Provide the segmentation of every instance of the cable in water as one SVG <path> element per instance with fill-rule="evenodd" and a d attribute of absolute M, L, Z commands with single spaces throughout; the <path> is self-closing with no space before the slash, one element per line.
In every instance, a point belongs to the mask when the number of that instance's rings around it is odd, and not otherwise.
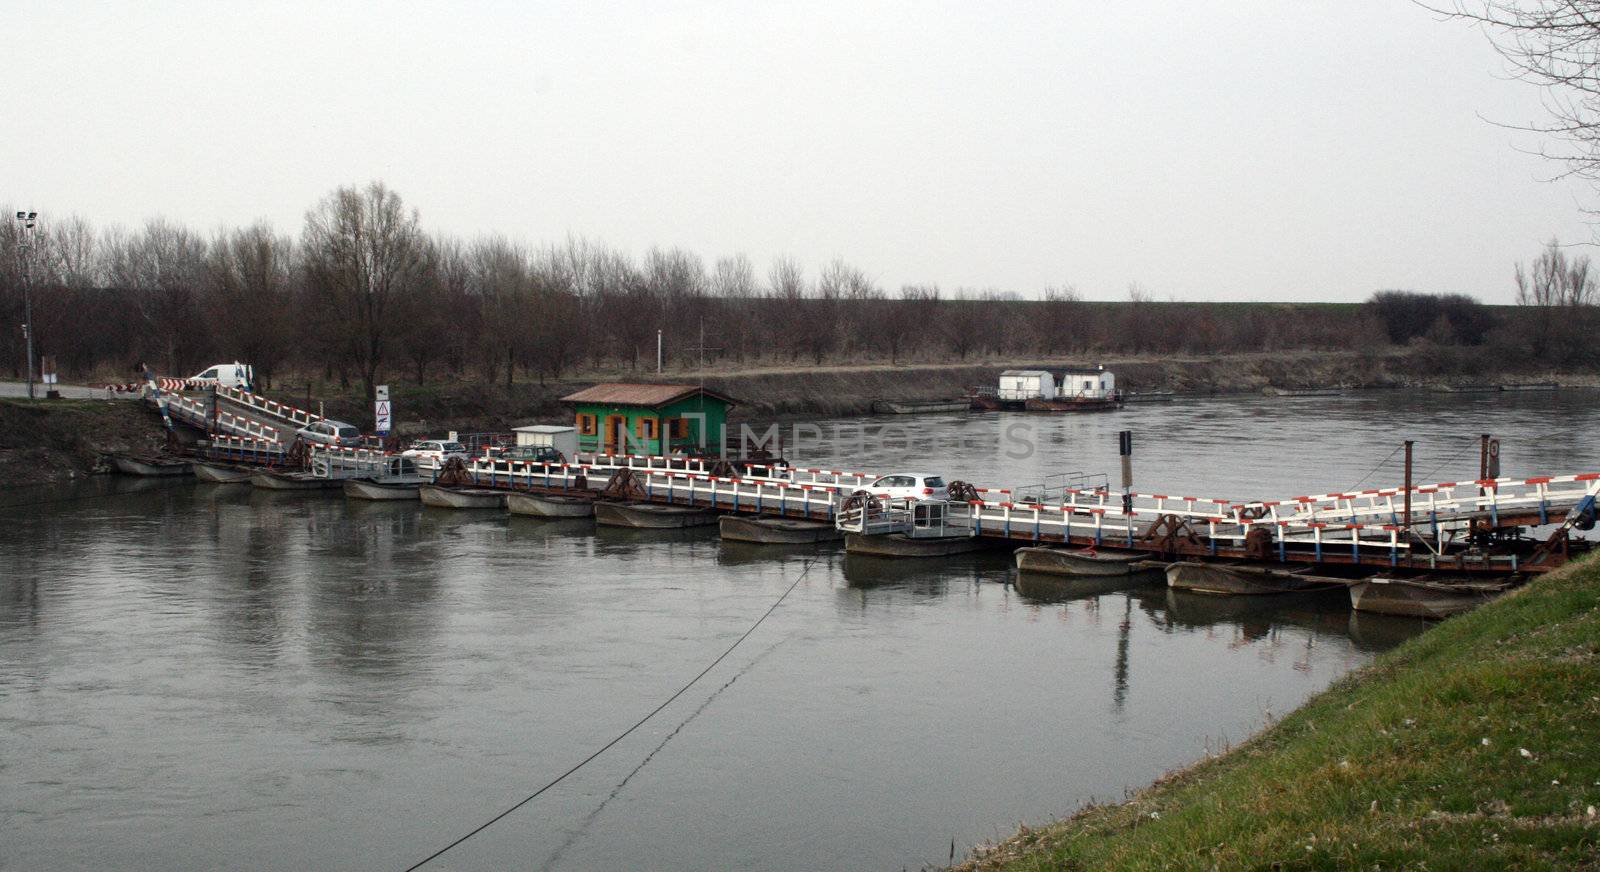
<path fill-rule="evenodd" d="M 776 601 L 737 639 L 707 666 L 669 697 L 625 730 L 567 770 L 508 808 L 414 864 L 406 868 L 405 872 L 413 872 L 485 830 L 557 785 L 630 735 L 680 697 L 731 654 L 742 643 L 777 609 L 808 574 L 816 559 L 810 558 L 792 583 Z"/>
<path fill-rule="evenodd" d="M 712 704 L 719 696 L 782 644 L 784 640 L 780 639 L 756 656 L 722 685 L 714 691 L 692 712 L 686 717 L 624 777 L 615 786 L 596 808 L 589 813 L 545 862 L 541 868 L 547 870 L 554 868 L 568 849 L 587 833 L 589 827 L 603 812 L 610 803 L 617 798 L 629 782 L 640 772 L 680 733 Z"/>

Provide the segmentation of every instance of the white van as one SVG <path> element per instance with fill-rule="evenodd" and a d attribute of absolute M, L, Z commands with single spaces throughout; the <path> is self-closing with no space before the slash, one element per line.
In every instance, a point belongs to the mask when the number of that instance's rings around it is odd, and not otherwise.
<path fill-rule="evenodd" d="M 253 368 L 249 365 L 236 362 L 229 364 L 220 364 L 212 367 L 188 380 L 192 381 L 245 390 L 250 390 L 253 383 Z"/>

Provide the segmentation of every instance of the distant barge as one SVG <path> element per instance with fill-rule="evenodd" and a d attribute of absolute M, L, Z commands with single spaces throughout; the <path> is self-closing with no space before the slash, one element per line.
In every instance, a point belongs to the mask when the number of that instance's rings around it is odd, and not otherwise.
<path fill-rule="evenodd" d="M 1116 389 L 1114 374 L 1101 366 L 1093 368 L 1069 368 L 1062 372 L 1058 383 L 1054 374 L 1044 370 L 1007 370 L 1001 373 L 997 387 L 980 386 L 971 389 L 966 399 L 972 409 L 985 411 L 1016 410 L 1039 412 L 1078 412 L 1109 411 L 1122 408 L 1124 396 Z"/>

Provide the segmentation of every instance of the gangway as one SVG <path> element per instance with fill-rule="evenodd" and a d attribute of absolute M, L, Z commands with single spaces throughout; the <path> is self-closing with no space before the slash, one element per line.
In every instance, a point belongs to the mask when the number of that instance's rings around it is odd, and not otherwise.
<path fill-rule="evenodd" d="M 914 539 L 933 538 L 974 537 L 977 532 L 966 503 L 950 501 L 904 499 L 879 500 L 875 498 L 856 496 L 846 500 L 836 519 L 836 528 L 843 532 L 867 535 L 901 535 Z"/>

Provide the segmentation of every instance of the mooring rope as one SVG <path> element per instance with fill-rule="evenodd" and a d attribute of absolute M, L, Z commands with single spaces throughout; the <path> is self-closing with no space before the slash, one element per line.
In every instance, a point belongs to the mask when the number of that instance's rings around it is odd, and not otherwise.
<path fill-rule="evenodd" d="M 1351 492 L 1365 482 L 1399 452 L 1403 449 L 1404 445 L 1396 447 L 1393 451 L 1366 473 L 1363 477 L 1350 487 L 1345 489 L 1345 492 Z"/>
<path fill-rule="evenodd" d="M 726 658 L 758 628 L 785 600 L 807 575 L 817 559 L 811 558 L 806 561 L 804 568 L 784 592 L 744 633 L 707 666 L 664 701 L 622 732 L 564 772 L 513 805 L 414 864 L 406 868 L 405 872 L 413 872 L 485 830 L 522 807 L 575 773 L 644 725 L 685 693 Z"/>

